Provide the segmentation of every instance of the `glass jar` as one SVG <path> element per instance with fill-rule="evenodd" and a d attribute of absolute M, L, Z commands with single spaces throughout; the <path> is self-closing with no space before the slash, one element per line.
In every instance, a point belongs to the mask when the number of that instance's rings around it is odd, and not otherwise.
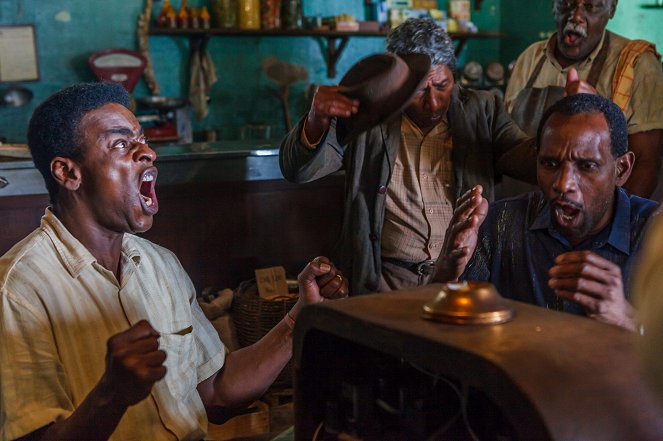
<path fill-rule="evenodd" d="M 239 0 L 238 20 L 240 29 L 260 29 L 260 0 Z"/>
<path fill-rule="evenodd" d="M 215 27 L 227 29 L 228 28 L 236 28 L 238 25 L 238 20 L 237 16 L 238 8 L 237 0 L 214 0 L 212 4 Z"/>
<path fill-rule="evenodd" d="M 261 29 L 276 29 L 280 28 L 281 0 L 261 0 L 260 3 Z"/>
<path fill-rule="evenodd" d="M 297 29 L 302 27 L 302 7 L 301 0 L 282 0 L 281 21 L 283 29 Z"/>

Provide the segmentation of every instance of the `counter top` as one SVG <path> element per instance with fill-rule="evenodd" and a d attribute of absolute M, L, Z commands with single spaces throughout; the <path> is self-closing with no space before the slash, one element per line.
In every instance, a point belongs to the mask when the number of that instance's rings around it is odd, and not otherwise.
<path fill-rule="evenodd" d="M 282 179 L 278 161 L 280 139 L 276 140 L 252 141 L 248 140 L 222 141 L 152 146 L 157 154 L 155 164 L 159 170 L 157 186 L 179 185 L 189 183 L 237 182 L 257 180 Z M 31 160 L 5 158 L 0 161 L 0 182 L 5 184 L 0 190 L 0 196 L 39 194 L 46 194 L 42 177 Z"/>
<path fill-rule="evenodd" d="M 255 141 L 245 140 L 237 140 L 206 142 L 200 142 L 185 144 L 172 144 L 151 146 L 158 155 L 157 162 L 218 157 L 226 157 L 271 156 L 278 156 L 280 139 L 273 140 Z M 29 168 L 34 167 L 32 160 L 26 159 L 4 158 L 0 157 L 0 170 L 12 169 Z"/>

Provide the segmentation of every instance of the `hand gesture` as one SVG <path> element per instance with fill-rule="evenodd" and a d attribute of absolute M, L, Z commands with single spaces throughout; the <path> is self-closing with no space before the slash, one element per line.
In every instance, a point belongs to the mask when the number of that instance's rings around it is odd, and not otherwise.
<path fill-rule="evenodd" d="M 611 324 L 634 330 L 635 324 L 633 319 L 634 313 L 633 308 L 625 298 L 620 267 L 590 251 L 575 251 L 562 254 L 555 259 L 555 265 L 549 271 L 550 279 L 548 284 L 555 292 L 559 296 L 582 306 L 589 317 Z"/>
<path fill-rule="evenodd" d="M 312 260 L 302 271 L 298 276 L 300 299 L 307 304 L 318 303 L 330 299 L 342 298 L 348 296 L 348 283 L 341 273 L 330 261 L 327 257 L 319 256 Z"/>
<path fill-rule="evenodd" d="M 433 281 L 440 282 L 456 281 L 465 269 L 476 248 L 479 228 L 485 219 L 488 211 L 488 202 L 482 195 L 482 187 L 477 185 L 461 196 L 456 203 L 456 208 L 446 232 L 443 246 L 437 262 Z"/>
<path fill-rule="evenodd" d="M 332 117 L 348 117 L 358 112 L 359 104 L 358 100 L 350 98 L 342 93 L 343 87 L 339 86 L 319 86 L 314 96 L 307 118 L 305 129 L 306 138 L 311 142 L 317 141 L 330 126 L 330 121 Z"/>
<path fill-rule="evenodd" d="M 567 77 L 565 89 L 565 96 L 574 95 L 580 93 L 586 93 L 595 95 L 599 95 L 597 91 L 592 85 L 585 81 L 580 80 L 576 68 L 570 68 L 567 73 Z"/>
<path fill-rule="evenodd" d="M 166 373 L 166 368 L 163 364 L 166 358 L 166 353 L 159 349 L 159 335 L 146 320 L 142 320 L 127 330 L 111 337 L 107 343 L 106 368 L 102 381 L 108 386 L 121 402 L 128 406 L 138 403 L 148 396 L 154 383 L 164 377 Z"/>

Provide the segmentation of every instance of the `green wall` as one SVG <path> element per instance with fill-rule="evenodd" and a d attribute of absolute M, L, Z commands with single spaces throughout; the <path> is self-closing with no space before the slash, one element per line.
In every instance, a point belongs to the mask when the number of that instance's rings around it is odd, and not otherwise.
<path fill-rule="evenodd" d="M 210 115 L 204 120 L 194 122 L 194 132 L 216 129 L 223 138 L 236 138 L 244 124 L 263 123 L 273 125 L 275 137 L 283 133 L 283 120 L 279 100 L 268 91 L 274 85 L 262 72 L 260 60 L 272 56 L 291 63 L 305 65 L 309 74 L 309 81 L 297 83 L 290 90 L 290 110 L 294 120 L 307 109 L 306 89 L 310 83 L 325 84 L 335 83 L 349 67 L 362 57 L 383 50 L 384 39 L 375 37 L 351 37 L 337 65 L 338 78 L 328 79 L 323 55 L 325 42 L 310 37 L 213 37 L 208 44 L 219 78 L 211 92 Z M 34 92 L 34 100 L 28 105 L 16 108 L 0 108 L 0 135 L 10 142 L 25 142 L 25 130 L 31 113 L 35 106 L 53 92 L 75 82 L 95 80 L 87 66 L 87 57 L 93 52 L 112 47 L 136 48 L 136 21 L 144 6 L 143 0 L 0 0 L 0 25 L 17 24 L 35 24 L 41 77 L 39 81 L 24 84 Z M 507 32 L 507 39 L 470 40 L 460 58 L 461 65 L 468 60 L 477 60 L 483 64 L 496 60 L 507 62 L 515 58 L 522 49 L 554 28 L 548 1 L 500 0 L 483 0 L 481 11 L 472 11 L 472 18 L 481 30 Z M 183 37 L 151 36 L 150 51 L 163 96 L 185 96 L 188 88 L 188 39 Z M 647 10 L 634 5 L 635 0 L 621 0 L 617 16 L 610 27 L 623 35 L 651 39 L 663 48 L 663 10 Z M 304 15 L 331 15 L 343 11 L 363 19 L 363 0 L 304 0 Z M 149 94 L 145 83 L 141 79 L 133 94 L 138 97 Z M 189 0 L 190 5 L 200 5 L 202 0 Z M 155 9 L 160 9 L 162 2 L 155 0 Z M 447 0 L 438 0 L 443 8 Z M 175 6 L 179 6 L 179 0 L 172 0 Z"/>

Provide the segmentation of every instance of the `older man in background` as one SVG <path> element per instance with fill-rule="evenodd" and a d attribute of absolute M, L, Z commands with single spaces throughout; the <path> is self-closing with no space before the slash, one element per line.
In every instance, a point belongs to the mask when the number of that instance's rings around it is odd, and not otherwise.
<path fill-rule="evenodd" d="M 424 54 L 431 58 L 431 65 L 417 89 L 413 91 L 405 109 L 395 117 L 368 129 L 347 143 L 339 142 L 336 135 L 339 119 L 351 117 L 361 111 L 362 102 L 346 95 L 342 86 L 320 86 L 308 114 L 287 136 L 281 146 L 280 159 L 281 169 L 286 179 L 296 182 L 308 182 L 343 169 L 346 175 L 346 189 L 344 223 L 340 241 L 339 264 L 351 281 L 351 294 L 390 290 L 420 285 L 429 281 L 443 242 L 446 228 L 451 218 L 456 198 L 476 183 L 481 183 L 487 196 L 492 198 L 494 182 L 502 172 L 519 177 L 533 176 L 534 156 L 533 140 L 527 137 L 508 116 L 500 99 L 487 92 L 466 90 L 455 83 L 453 73 L 456 66 L 453 43 L 445 31 L 429 19 L 410 19 L 391 31 L 387 38 L 387 51 L 399 55 Z"/>
<path fill-rule="evenodd" d="M 657 185 L 663 147 L 663 72 L 660 59 L 653 44 L 640 40 L 629 40 L 606 30 L 607 23 L 615 14 L 618 0 L 552 0 L 552 10 L 558 31 L 547 40 L 535 43 L 525 50 L 518 58 L 505 94 L 505 105 L 513 118 L 529 135 L 534 135 L 542 115 L 547 108 L 565 95 L 582 92 L 598 94 L 610 98 L 620 107 L 628 122 L 628 137 L 629 149 L 636 155 L 633 172 L 624 187 L 632 193 L 650 198 Z"/>

